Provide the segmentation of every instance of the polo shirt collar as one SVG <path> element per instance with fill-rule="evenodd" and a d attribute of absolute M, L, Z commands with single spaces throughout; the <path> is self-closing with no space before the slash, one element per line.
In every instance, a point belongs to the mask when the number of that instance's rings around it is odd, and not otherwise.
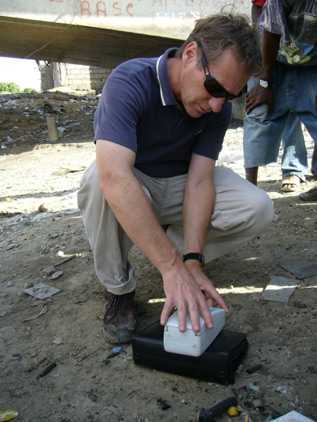
<path fill-rule="evenodd" d="M 156 64 L 156 73 L 160 89 L 160 94 L 163 107 L 164 106 L 173 105 L 177 105 L 177 102 L 172 90 L 168 76 L 167 67 L 167 59 L 174 56 L 177 50 L 178 49 L 174 47 L 169 49 L 165 51 L 165 53 L 158 58 Z"/>

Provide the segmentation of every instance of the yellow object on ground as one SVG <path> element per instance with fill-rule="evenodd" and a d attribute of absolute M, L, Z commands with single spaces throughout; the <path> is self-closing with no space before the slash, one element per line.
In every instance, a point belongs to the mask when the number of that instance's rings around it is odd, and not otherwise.
<path fill-rule="evenodd" d="M 240 413 L 239 409 L 235 406 L 230 406 L 227 411 L 227 413 L 230 417 L 234 417 L 239 415 Z"/>
<path fill-rule="evenodd" d="M 4 422 L 9 421 L 13 419 L 18 416 L 18 412 L 17 412 L 13 410 L 0 410 L 0 422 Z"/>

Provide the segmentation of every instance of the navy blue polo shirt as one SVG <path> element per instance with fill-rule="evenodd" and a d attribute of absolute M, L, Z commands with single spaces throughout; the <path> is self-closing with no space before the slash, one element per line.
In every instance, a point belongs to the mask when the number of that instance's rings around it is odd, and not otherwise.
<path fill-rule="evenodd" d="M 167 59 L 175 54 L 176 48 L 168 49 L 161 57 L 132 59 L 119 65 L 108 77 L 102 92 L 95 115 L 94 127 L 95 131 L 95 140 L 107 140 L 121 145 L 130 149 L 136 153 L 135 167 L 149 176 L 162 178 L 175 176 L 187 173 L 191 157 L 193 153 L 217 160 L 229 122 L 231 113 L 231 105 L 226 103 L 219 113 L 210 112 L 198 118 L 193 118 L 188 115 L 177 102 L 170 85 L 167 70 Z"/>

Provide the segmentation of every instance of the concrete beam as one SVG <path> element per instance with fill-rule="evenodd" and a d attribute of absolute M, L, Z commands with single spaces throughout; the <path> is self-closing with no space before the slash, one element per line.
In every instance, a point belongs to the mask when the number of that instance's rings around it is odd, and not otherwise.
<path fill-rule="evenodd" d="M 160 55 L 167 47 L 180 45 L 182 41 L 175 38 L 170 38 L 109 29 L 102 29 L 69 24 L 65 24 L 0 16 L 0 56 L 26 58 L 31 59 L 82 64 L 107 67 L 111 68 L 123 61 L 136 57 L 147 57 Z"/>

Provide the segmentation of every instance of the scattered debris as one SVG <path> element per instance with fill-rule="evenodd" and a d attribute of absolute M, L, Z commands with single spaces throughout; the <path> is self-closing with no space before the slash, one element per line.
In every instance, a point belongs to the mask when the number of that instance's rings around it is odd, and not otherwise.
<path fill-rule="evenodd" d="M 288 387 L 285 385 L 279 385 L 281 386 L 277 386 L 275 389 L 275 391 L 285 395 L 288 393 Z"/>
<path fill-rule="evenodd" d="M 259 363 L 260 364 L 256 364 L 247 368 L 246 371 L 248 374 L 252 374 L 259 371 L 263 368 L 263 365 Z"/>
<path fill-rule="evenodd" d="M 38 378 L 36 379 L 42 378 L 49 374 L 57 365 L 56 362 L 54 362 L 50 363 L 44 370 L 41 370 L 43 371 L 39 373 L 41 374 L 38 374 L 36 378 Z"/>
<path fill-rule="evenodd" d="M 171 405 L 165 400 L 161 398 L 158 398 L 157 401 L 157 403 L 160 409 L 164 411 L 170 409 L 171 407 Z"/>
<path fill-rule="evenodd" d="M 111 353 L 106 357 L 105 361 L 106 361 L 113 358 L 114 357 L 120 354 L 121 353 L 125 352 L 124 347 L 120 345 L 121 346 L 117 346 L 113 347 Z"/>
<path fill-rule="evenodd" d="M 74 173 L 83 172 L 86 168 L 86 166 L 81 166 L 77 167 L 61 167 L 57 170 L 53 172 L 53 175 L 62 176 L 66 175 L 70 173 Z"/>
<path fill-rule="evenodd" d="M 34 297 L 37 299 L 42 299 L 40 300 L 46 299 L 62 291 L 61 290 L 61 289 L 49 286 L 44 283 L 40 282 L 32 287 L 23 290 L 24 292 L 25 293 Z"/>
<path fill-rule="evenodd" d="M 55 267 L 62 265 L 67 262 L 73 259 L 78 256 L 80 256 L 80 254 L 74 253 L 76 254 L 71 254 L 67 256 L 63 251 L 58 251 L 57 254 L 58 257 L 65 258 L 60 262 L 54 265 L 57 266 Z"/>
<path fill-rule="evenodd" d="M 41 308 L 40 312 L 37 314 L 31 317 L 25 319 L 21 322 L 28 322 L 34 320 L 43 315 L 47 313 L 48 309 L 46 304 L 44 304 Z"/>
<path fill-rule="evenodd" d="M 42 271 L 43 275 L 48 277 L 55 273 L 57 269 L 55 269 L 57 268 L 53 265 L 50 266 L 45 268 Z"/>
<path fill-rule="evenodd" d="M 258 393 L 260 390 L 259 386 L 257 386 L 257 385 L 253 383 L 249 383 L 246 387 L 245 385 L 246 389 L 246 390 L 253 391 L 251 392 Z"/>
<path fill-rule="evenodd" d="M 298 284 L 296 280 L 282 276 L 271 276 L 270 284 L 266 286 L 262 293 L 261 298 L 262 300 L 271 301 L 282 303 L 288 303 L 289 298 L 293 293 Z"/>
<path fill-rule="evenodd" d="M 14 410 L 0 410 L 0 422 L 4 422 L 9 421 L 17 417 L 18 416 L 18 412 Z"/>
<path fill-rule="evenodd" d="M 292 261 L 290 262 L 281 263 L 280 266 L 289 272 L 293 274 L 299 279 L 303 279 L 317 275 L 317 263 L 315 262 Z"/>
<path fill-rule="evenodd" d="M 48 135 L 53 135 L 52 141 L 63 135 L 64 142 L 77 135 L 78 139 L 84 139 L 92 135 L 92 116 L 95 111 L 98 99 L 96 95 L 74 95 L 63 93 L 46 92 L 41 94 L 35 93 L 25 94 L 25 93 L 1 95 L 0 101 L 3 118 L 3 123 L 0 130 L 0 148 L 4 150 L 17 145 L 25 144 L 46 143 L 48 139 Z M 21 131 L 21 126 L 23 129 L 23 134 Z"/>
<path fill-rule="evenodd" d="M 229 408 L 233 406 L 237 406 L 237 399 L 233 396 L 217 403 L 213 406 L 210 408 L 202 408 L 199 413 L 198 416 L 198 422 L 214 422 L 216 417 L 220 417 L 221 416 L 226 412 L 227 412 Z"/>
<path fill-rule="evenodd" d="M 296 411 L 292 411 L 276 419 L 274 419 L 274 422 L 314 422 L 313 420 L 306 417 L 302 415 Z"/>
<path fill-rule="evenodd" d="M 297 308 L 301 309 L 305 309 L 309 306 L 305 303 L 303 303 L 299 301 L 293 301 L 292 305 Z"/>
<path fill-rule="evenodd" d="M 258 385 L 254 383 L 250 383 L 233 389 L 235 395 L 239 404 L 239 407 L 241 411 L 241 416 L 240 420 L 244 421 L 246 420 L 250 422 L 254 420 L 255 421 L 264 420 L 259 418 L 259 414 L 266 416 L 272 412 L 268 407 L 264 405 L 264 400 L 263 393 Z"/>
<path fill-rule="evenodd" d="M 59 271 L 56 271 L 52 274 L 51 275 L 49 278 L 51 280 L 55 280 L 61 277 L 64 273 L 62 270 L 57 270 Z"/>
<path fill-rule="evenodd" d="M 117 354 L 124 352 L 124 350 L 123 346 L 116 346 L 112 348 L 112 353 Z"/>
<path fill-rule="evenodd" d="M 29 373 L 36 369 L 48 359 L 45 356 L 44 358 L 40 360 L 28 368 L 28 369 L 25 371 Z"/>
<path fill-rule="evenodd" d="M 95 355 L 99 350 L 103 349 L 103 347 L 98 347 L 97 349 L 91 352 L 90 352 L 79 358 L 77 360 L 79 363 L 91 356 Z"/>

